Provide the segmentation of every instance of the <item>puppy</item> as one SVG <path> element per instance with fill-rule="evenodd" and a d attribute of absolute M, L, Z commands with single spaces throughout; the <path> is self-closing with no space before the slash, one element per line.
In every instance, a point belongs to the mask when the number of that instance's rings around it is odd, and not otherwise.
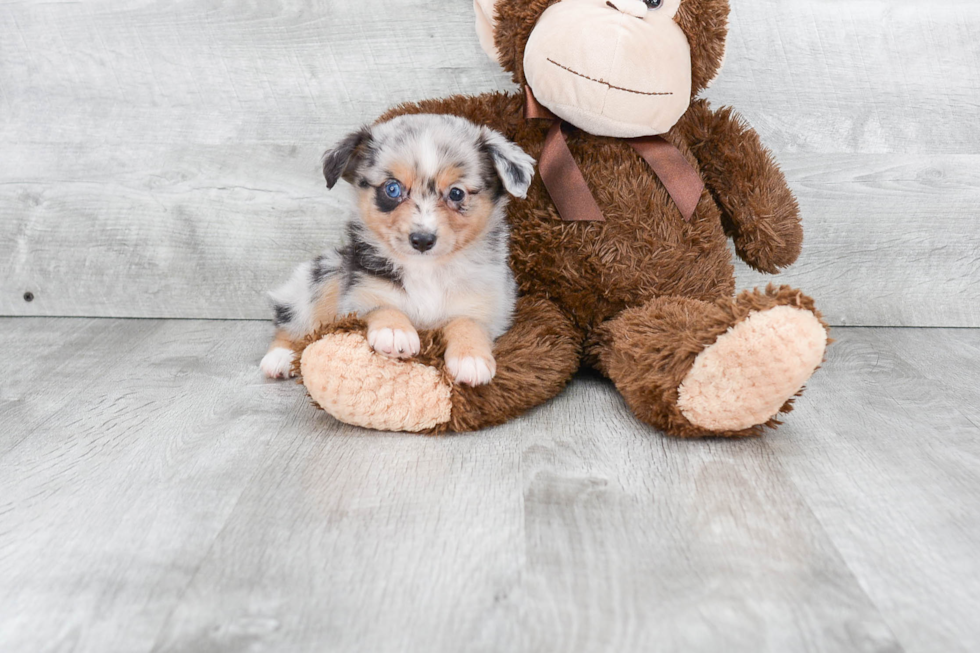
<path fill-rule="evenodd" d="M 492 343 L 510 327 L 516 296 L 516 285 L 508 263 L 509 229 L 504 217 L 509 194 L 524 198 L 534 175 L 534 159 L 497 132 L 454 116 L 421 114 L 401 116 L 350 134 L 323 157 L 323 172 L 329 189 L 342 177 L 356 189 L 359 215 L 347 224 L 345 246 L 297 267 L 290 281 L 270 294 L 274 310 L 275 338 L 260 367 L 269 378 L 290 377 L 293 357 L 292 344 L 342 315 L 354 313 L 367 321 L 369 344 L 377 353 L 404 360 L 420 353 L 419 329 L 442 329 L 447 343 L 446 367 L 459 383 L 473 385 L 489 384 L 496 372 Z"/>

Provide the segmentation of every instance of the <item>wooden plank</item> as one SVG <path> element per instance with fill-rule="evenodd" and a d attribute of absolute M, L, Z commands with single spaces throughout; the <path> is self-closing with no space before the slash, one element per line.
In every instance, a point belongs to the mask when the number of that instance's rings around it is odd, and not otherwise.
<path fill-rule="evenodd" d="M 0 456 L 0 651 L 149 651 L 159 630 L 253 474 L 261 468 L 269 445 L 292 432 L 308 435 L 312 427 L 305 399 L 294 385 L 264 383 L 256 369 L 267 328 L 257 323 L 42 320 L 0 320 L 0 332 L 26 345 L 43 346 L 57 333 L 79 359 L 48 375 L 27 376 L 9 390 L 18 401 L 0 403 L 3 440 L 16 442 Z M 4 348 L 3 369 L 16 366 L 9 362 L 21 349 Z M 70 399 L 54 406 L 61 391 Z M 106 351 L 105 343 L 116 343 L 115 351 Z"/>
<path fill-rule="evenodd" d="M 284 281 L 293 265 L 338 242 L 353 203 L 347 188 L 328 193 L 317 168 L 319 148 L 284 149 L 277 146 L 251 145 L 202 148 L 195 146 L 176 147 L 135 162 L 112 160 L 112 147 L 73 147 L 67 163 L 63 146 L 34 147 L 32 170 L 24 179 L 49 178 L 51 183 L 12 182 L 0 188 L 0 215 L 15 215 L 19 218 L 0 222 L 0 314 L 154 317 L 267 318 L 270 314 L 265 292 Z M 59 167 L 57 180 L 51 179 L 47 164 Z M 22 299 L 27 291 L 34 295 L 31 304 Z M 11 166 L 3 172 L 16 175 Z"/>
<path fill-rule="evenodd" d="M 1 142 L 113 144 L 121 148 L 118 156 L 128 159 L 150 145 L 269 143 L 285 145 L 329 142 L 343 130 L 372 118 L 396 102 L 509 87 L 509 76 L 486 57 L 476 40 L 472 7 L 468 2 L 403 0 L 396 5 L 386 1 L 304 3 L 296 0 L 250 6 L 232 5 L 214 0 L 174 5 L 137 0 L 58 5 L 34 1 L 0 4 L 0 33 L 11 36 L 0 41 L 3 93 L 11 109 L 0 117 Z"/>
<path fill-rule="evenodd" d="M 0 315 L 258 318 L 267 314 L 262 293 L 285 277 L 290 266 L 337 239 L 337 226 L 352 205 L 342 194 L 325 194 L 315 168 L 319 153 L 348 130 L 402 100 L 511 88 L 507 75 L 486 59 L 476 42 L 469 2 L 404 0 L 397 13 L 413 17 L 391 30 L 379 17 L 391 14 L 389 2 L 278 3 L 249 8 L 211 1 L 174 6 L 131 0 L 121 3 L 6 3 L 0 9 L 0 81 Z M 964 1 L 940 3 L 923 12 L 920 2 L 867 0 L 829 8 L 801 0 L 736 4 L 727 67 L 708 95 L 715 103 L 736 105 L 775 150 L 804 206 L 808 237 L 803 259 L 785 279 L 816 296 L 832 324 L 980 326 L 980 248 L 975 230 L 980 126 L 974 119 L 980 76 L 980 45 L 973 36 L 980 19 L 980 4 Z M 769 280 L 742 269 L 741 286 Z M 22 299 L 28 289 L 38 297 L 32 304 Z"/>
<path fill-rule="evenodd" d="M 392 4 L 383 0 L 313 5 L 292 1 L 246 8 L 213 1 L 174 6 L 136 0 L 104 1 L 81 4 L 7 3 L 0 7 L 0 31 L 11 36 L 0 43 L 3 97 L 9 110 L 0 121 L 3 142 L 140 143 L 223 143 L 264 141 L 283 144 L 320 142 L 400 101 L 509 88 L 508 76 L 485 57 L 476 40 L 470 3 L 402 0 L 396 14 L 413 18 L 390 28 Z M 777 152 L 975 154 L 980 130 L 974 119 L 980 75 L 980 46 L 974 38 L 980 7 L 969 0 L 952 0 L 932 5 L 927 13 L 916 0 L 864 0 L 830 8 L 804 0 L 762 0 L 733 6 L 727 66 L 708 94 L 711 100 L 739 107 Z"/>
<path fill-rule="evenodd" d="M 36 147 L 23 182 L 12 182 L 0 191 L 0 213 L 22 216 L 0 224 L 0 278 L 0 314 L 160 317 L 268 318 L 265 292 L 284 280 L 293 265 L 340 241 L 343 222 L 353 213 L 353 202 L 347 188 L 325 191 L 316 168 L 317 148 L 292 151 L 269 145 L 215 148 L 205 155 L 195 147 L 181 147 L 132 168 L 128 162 L 98 163 L 110 156 L 109 148 L 77 148 L 72 163 L 63 162 L 58 183 L 44 169 L 64 155 L 62 146 Z M 810 293 L 833 325 L 980 325 L 980 230 L 976 229 L 976 206 L 980 205 L 980 156 L 935 157 L 837 156 L 787 157 L 783 164 L 806 214 L 806 244 L 800 261 L 784 275 L 758 275 L 740 264 L 740 287 L 788 282 Z M 25 181 L 30 175 L 51 180 L 46 185 Z M 5 174 L 15 175 L 12 162 L 0 163 Z M 244 179 L 262 180 L 250 188 L 242 185 Z M 22 299 L 28 290 L 35 296 L 31 304 Z"/>
<path fill-rule="evenodd" d="M 976 544 L 980 537 L 980 420 L 977 411 L 976 369 L 980 360 L 980 332 L 973 330 L 836 329 L 837 344 L 829 349 L 829 359 L 781 433 L 766 440 L 822 525 L 907 652 L 926 653 L 937 650 L 970 652 L 980 649 L 980 631 L 975 616 L 980 600 L 980 562 Z"/>
<path fill-rule="evenodd" d="M 729 48 L 724 71 L 708 93 L 712 100 L 737 107 L 777 153 L 826 153 L 975 155 L 980 138 L 980 127 L 974 117 L 980 102 L 980 44 L 975 37 L 980 20 L 980 5 L 970 0 L 949 0 L 930 4 L 927 12 L 917 0 L 863 0 L 830 5 L 802 0 L 763 0 L 751 3 L 733 2 Z"/>

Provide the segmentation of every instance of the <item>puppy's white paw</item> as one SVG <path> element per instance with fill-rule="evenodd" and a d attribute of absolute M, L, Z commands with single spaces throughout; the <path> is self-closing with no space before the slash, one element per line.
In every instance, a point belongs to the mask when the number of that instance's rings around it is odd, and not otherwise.
<path fill-rule="evenodd" d="M 269 351 L 263 358 L 260 364 L 261 371 L 269 378 L 280 379 L 290 378 L 293 376 L 292 369 L 292 364 L 294 357 L 293 351 L 287 348 L 282 347 L 278 347 Z"/>
<path fill-rule="evenodd" d="M 447 356 L 446 361 L 447 368 L 453 376 L 456 382 L 472 386 L 484 385 L 492 380 L 496 372 L 496 364 L 494 359 L 477 356 Z"/>
<path fill-rule="evenodd" d="M 420 340 L 417 332 L 413 329 L 408 330 L 387 328 L 368 329 L 368 344 L 376 351 L 385 355 L 397 358 L 410 358 L 420 353 Z"/>

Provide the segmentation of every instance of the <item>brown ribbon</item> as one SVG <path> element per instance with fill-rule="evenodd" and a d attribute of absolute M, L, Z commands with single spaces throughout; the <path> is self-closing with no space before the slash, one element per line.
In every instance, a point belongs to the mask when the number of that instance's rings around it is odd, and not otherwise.
<path fill-rule="evenodd" d="M 564 221 L 605 221 L 604 217 L 589 189 L 568 147 L 562 128 L 565 123 L 537 101 L 529 87 L 525 86 L 525 119 L 552 120 L 539 161 L 539 171 L 545 186 Z M 625 140 L 650 166 L 673 200 L 685 221 L 690 221 L 700 200 L 704 186 L 703 182 L 697 172 L 678 149 L 660 136 L 646 136 Z"/>

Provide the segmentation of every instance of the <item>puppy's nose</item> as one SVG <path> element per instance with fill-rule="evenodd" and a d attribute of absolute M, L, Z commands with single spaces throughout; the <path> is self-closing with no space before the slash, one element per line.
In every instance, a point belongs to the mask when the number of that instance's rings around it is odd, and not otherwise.
<path fill-rule="evenodd" d="M 412 232 L 409 237 L 409 240 L 413 248 L 422 253 L 423 253 L 431 249 L 434 245 L 437 239 L 436 235 L 434 233 L 422 232 Z"/>

